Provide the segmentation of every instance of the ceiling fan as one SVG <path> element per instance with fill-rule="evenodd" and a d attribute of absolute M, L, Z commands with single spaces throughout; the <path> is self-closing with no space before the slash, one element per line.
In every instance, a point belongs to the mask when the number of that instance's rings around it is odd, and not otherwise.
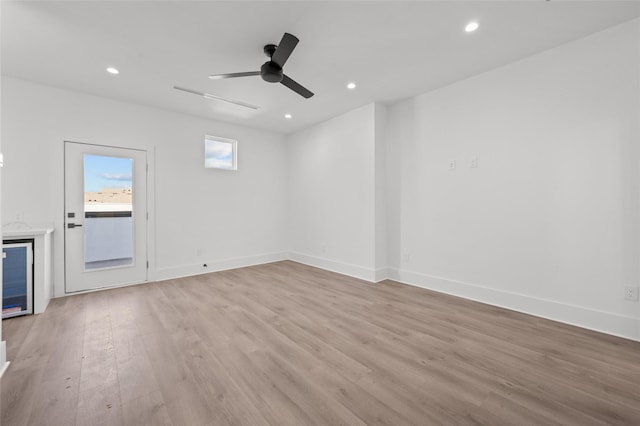
<path fill-rule="evenodd" d="M 288 33 L 284 33 L 279 45 L 269 44 L 265 45 L 263 49 L 264 53 L 269 57 L 269 61 L 265 62 L 261 67 L 260 71 L 254 71 L 226 74 L 210 75 L 209 78 L 214 80 L 232 78 L 252 76 L 261 76 L 263 80 L 273 83 L 280 83 L 297 93 L 305 98 L 313 97 L 314 93 L 310 91 L 283 73 L 283 68 L 289 57 L 299 41 L 298 38 Z"/>

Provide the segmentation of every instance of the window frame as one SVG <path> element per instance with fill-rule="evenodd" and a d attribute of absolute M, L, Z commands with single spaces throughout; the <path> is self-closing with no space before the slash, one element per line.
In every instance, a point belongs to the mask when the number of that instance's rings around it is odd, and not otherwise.
<path fill-rule="evenodd" d="M 237 171 L 238 158 L 237 145 L 238 140 L 233 139 L 210 135 L 206 133 L 204 141 L 204 167 L 207 169 L 219 170 L 228 171 Z M 219 167 L 211 165 L 207 165 L 207 142 L 217 142 L 230 144 L 232 148 L 232 167 Z"/>

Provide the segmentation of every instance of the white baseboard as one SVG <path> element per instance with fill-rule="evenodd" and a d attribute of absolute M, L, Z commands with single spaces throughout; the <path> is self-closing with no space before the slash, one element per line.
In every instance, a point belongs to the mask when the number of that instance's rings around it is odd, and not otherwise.
<path fill-rule="evenodd" d="M 286 260 L 289 258 L 287 252 L 277 252 L 236 258 L 224 259 L 209 261 L 203 259 L 201 263 L 168 267 L 162 268 L 157 268 L 154 275 L 154 281 L 159 281 L 171 279 L 202 274 L 212 272 L 239 268 L 244 267 Z M 206 263 L 207 267 L 202 266 Z"/>
<path fill-rule="evenodd" d="M 378 282 L 389 279 L 405 284 L 440 292 L 560 322 L 633 340 L 640 341 L 640 317 L 632 317 L 559 302 L 458 281 L 395 268 L 381 268 L 375 269 L 295 252 L 277 252 L 251 256 L 202 262 L 197 264 L 183 265 L 156 269 L 153 281 L 159 281 L 274 262 L 285 260 L 289 260 L 371 282 Z M 3 347 L 0 343 L 0 361 L 4 360 Z M 208 264 L 206 268 L 202 267 L 204 263 Z"/>
<path fill-rule="evenodd" d="M 0 380 L 4 374 L 7 370 L 10 364 L 11 363 L 7 361 L 2 364 L 0 364 L 0 366 L 3 366 L 0 369 Z"/>
<path fill-rule="evenodd" d="M 385 267 L 386 268 L 379 268 L 375 270 L 375 282 L 378 283 L 385 280 L 389 278 L 389 268 Z"/>
<path fill-rule="evenodd" d="M 1 340 L 0 345 L 0 378 L 1 378 L 9 366 L 10 363 L 6 361 L 6 342 Z"/>
<path fill-rule="evenodd" d="M 357 278 L 371 282 L 376 282 L 376 270 L 352 264 L 332 260 L 324 258 L 295 252 L 291 252 L 289 255 L 289 259 L 296 262 L 326 270 Z"/>
<path fill-rule="evenodd" d="M 462 282 L 394 268 L 388 268 L 389 279 L 402 283 L 456 296 L 548 319 L 633 340 L 640 341 L 640 318 L 630 317 L 550 300 L 505 291 Z"/>

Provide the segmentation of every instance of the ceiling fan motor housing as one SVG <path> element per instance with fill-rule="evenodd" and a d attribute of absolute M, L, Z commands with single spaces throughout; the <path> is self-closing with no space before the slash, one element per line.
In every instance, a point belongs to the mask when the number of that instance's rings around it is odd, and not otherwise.
<path fill-rule="evenodd" d="M 261 67 L 261 76 L 264 81 L 275 83 L 280 83 L 283 79 L 283 70 L 279 65 L 272 61 L 266 61 Z"/>
<path fill-rule="evenodd" d="M 297 93 L 305 98 L 311 98 L 314 94 L 291 78 L 283 73 L 283 68 L 289 57 L 299 41 L 298 38 L 288 33 L 284 33 L 279 45 L 271 44 L 264 45 L 263 51 L 269 60 L 262 65 L 260 71 L 254 71 L 226 74 L 210 75 L 209 78 L 214 80 L 230 78 L 255 76 L 260 75 L 264 81 L 272 83 L 280 83 Z"/>

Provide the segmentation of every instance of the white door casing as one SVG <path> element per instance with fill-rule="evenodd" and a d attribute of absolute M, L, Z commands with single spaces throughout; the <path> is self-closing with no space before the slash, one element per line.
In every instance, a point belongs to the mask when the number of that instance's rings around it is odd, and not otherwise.
<path fill-rule="evenodd" d="M 65 210 L 64 214 L 65 276 L 65 294 L 143 282 L 147 281 L 147 153 L 143 150 L 122 148 L 71 142 L 65 142 Z M 123 166 L 128 167 L 128 171 L 108 169 Z M 91 187 L 99 184 L 103 187 Z"/>

